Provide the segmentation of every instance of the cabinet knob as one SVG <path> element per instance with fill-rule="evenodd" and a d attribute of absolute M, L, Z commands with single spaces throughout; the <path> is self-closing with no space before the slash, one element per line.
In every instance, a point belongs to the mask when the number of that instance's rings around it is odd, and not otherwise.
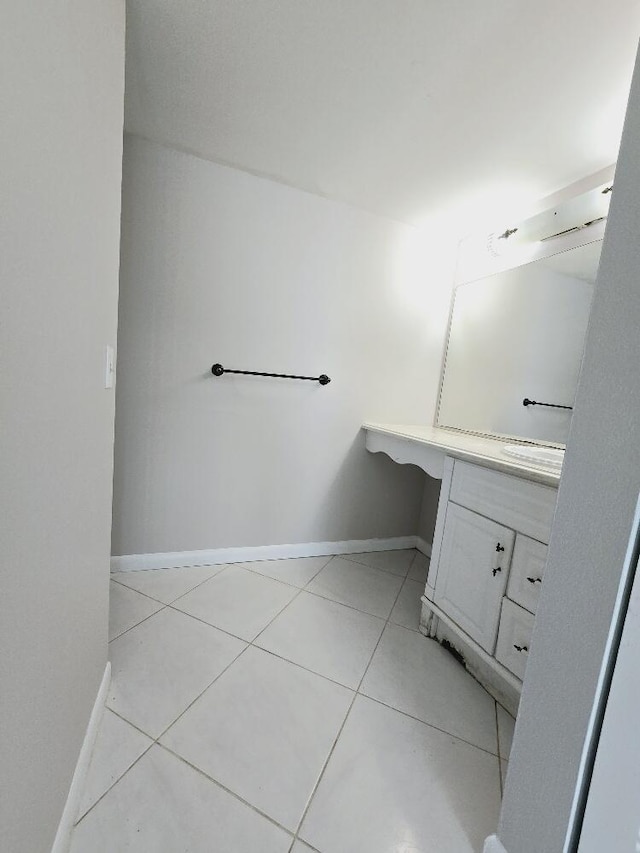
<path fill-rule="evenodd" d="M 499 566 L 492 570 L 492 574 L 495 578 L 496 574 L 502 571 L 502 568 Z"/>
<path fill-rule="evenodd" d="M 514 649 L 519 652 L 528 652 L 528 650 L 529 650 L 527 646 L 521 646 L 514 644 Z"/>
<path fill-rule="evenodd" d="M 541 578 L 527 577 L 527 581 L 528 581 L 532 584 L 539 583 L 543 582 Z"/>
<path fill-rule="evenodd" d="M 498 543 L 496 546 L 496 552 L 504 552 L 505 550 L 505 548 L 500 544 L 502 543 Z"/>

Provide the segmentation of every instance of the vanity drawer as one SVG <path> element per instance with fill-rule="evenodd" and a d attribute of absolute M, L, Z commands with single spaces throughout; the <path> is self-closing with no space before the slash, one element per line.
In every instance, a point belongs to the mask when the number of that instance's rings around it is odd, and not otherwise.
<path fill-rule="evenodd" d="M 534 616 L 523 608 L 504 597 L 503 601 L 495 657 L 502 664 L 521 680 L 523 680 L 532 636 L 534 621 Z"/>
<path fill-rule="evenodd" d="M 517 534 L 516 539 L 507 589 L 507 596 L 513 601 L 534 614 L 537 608 L 547 555 L 547 546 L 522 534 Z"/>
<path fill-rule="evenodd" d="M 450 500 L 460 505 L 476 511 L 504 525 L 542 542 L 548 542 L 557 495 L 555 489 L 469 463 L 455 461 L 450 493 Z"/>

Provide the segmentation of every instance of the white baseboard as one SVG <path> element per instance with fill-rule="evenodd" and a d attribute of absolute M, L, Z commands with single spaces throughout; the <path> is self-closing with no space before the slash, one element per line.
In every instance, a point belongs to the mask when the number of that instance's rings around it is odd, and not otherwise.
<path fill-rule="evenodd" d="M 416 537 L 416 543 L 415 545 L 416 549 L 429 558 L 431 558 L 432 554 L 432 544 L 420 537 Z"/>
<path fill-rule="evenodd" d="M 496 835 L 491 835 L 486 839 L 484 844 L 483 853 L 507 853 L 506 849 L 502 844 Z"/>
<path fill-rule="evenodd" d="M 58 827 L 51 853 L 68 853 L 71 842 L 71 836 L 76 817 L 80 806 L 81 797 L 98 731 L 103 715 L 111 678 L 111 663 L 107 662 L 102 680 L 96 697 L 73 776 L 65 806 Z"/>
<path fill-rule="evenodd" d="M 111 572 L 151 569 L 185 567 L 295 558 L 314 556 L 323 556 L 414 548 L 418 548 L 423 553 L 430 555 L 431 546 L 417 536 L 406 536 L 383 539 L 372 539 L 246 547 L 162 553 L 138 554 L 111 557 Z"/>

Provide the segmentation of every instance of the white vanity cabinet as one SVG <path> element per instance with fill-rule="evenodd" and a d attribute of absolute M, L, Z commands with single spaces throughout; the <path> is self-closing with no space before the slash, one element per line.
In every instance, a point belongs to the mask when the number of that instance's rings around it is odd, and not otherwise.
<path fill-rule="evenodd" d="M 434 478 L 442 481 L 428 576 L 422 602 L 420 630 L 450 647 L 463 658 L 467 668 L 511 713 L 516 716 L 544 570 L 560 472 L 540 465 L 528 465 L 505 454 L 503 441 L 434 427 L 382 424 L 365 424 L 367 450 L 386 454 L 397 463 L 417 465 Z"/>
<path fill-rule="evenodd" d="M 430 568 L 423 603 L 421 626 L 424 632 L 446 642 L 462 655 L 468 668 L 509 710 L 516 711 L 530 646 L 536 607 L 543 577 L 548 541 L 557 494 L 554 488 L 477 465 L 446 457 Z"/>

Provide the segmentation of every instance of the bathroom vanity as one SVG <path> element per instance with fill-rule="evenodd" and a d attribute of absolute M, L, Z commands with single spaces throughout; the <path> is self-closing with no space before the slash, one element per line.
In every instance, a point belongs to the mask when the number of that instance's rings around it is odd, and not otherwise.
<path fill-rule="evenodd" d="M 434 426 L 412 426 L 364 423 L 367 450 L 385 453 L 399 463 L 416 465 L 441 483 L 429 572 L 422 601 L 421 630 L 450 648 L 497 700 L 515 716 L 532 640 L 534 621 L 541 589 L 565 443 L 568 435 L 612 185 L 598 183 L 594 176 L 593 186 L 575 196 L 570 190 L 541 203 L 540 213 L 503 231 L 464 240 L 460 246 Z"/>
<path fill-rule="evenodd" d="M 442 428 L 375 424 L 365 424 L 367 450 L 385 453 L 398 463 L 419 465 L 429 475 L 442 481 L 428 578 L 422 600 L 421 632 L 442 641 L 463 658 L 466 666 L 499 702 L 516 715 L 531 639 L 535 613 L 540 592 L 560 473 L 559 469 L 530 464 L 504 454 L 505 441 L 450 431 Z"/>

